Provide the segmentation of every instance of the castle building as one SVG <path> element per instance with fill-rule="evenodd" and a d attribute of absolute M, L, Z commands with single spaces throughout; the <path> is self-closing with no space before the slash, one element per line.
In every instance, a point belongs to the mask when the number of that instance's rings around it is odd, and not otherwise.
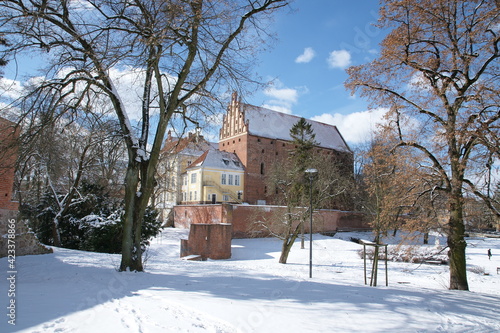
<path fill-rule="evenodd" d="M 265 177 L 272 164 L 287 156 L 290 150 L 294 148 L 293 140 L 290 135 L 290 129 L 301 119 L 299 117 L 243 103 L 238 97 L 237 93 L 233 93 L 232 99 L 223 118 L 223 124 L 219 134 L 219 150 L 234 153 L 239 157 L 245 169 L 245 181 L 243 193 L 246 202 L 250 204 L 273 204 L 274 191 L 268 190 L 265 184 Z M 308 120 L 316 136 L 315 139 L 319 144 L 314 148 L 317 153 L 329 155 L 334 159 L 342 162 L 348 172 L 353 172 L 353 154 L 345 141 L 336 126 Z"/>

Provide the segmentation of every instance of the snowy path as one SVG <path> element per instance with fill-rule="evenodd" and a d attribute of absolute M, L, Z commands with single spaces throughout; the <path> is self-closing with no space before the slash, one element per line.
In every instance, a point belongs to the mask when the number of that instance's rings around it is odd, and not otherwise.
<path fill-rule="evenodd" d="M 361 246 L 346 240 L 352 234 L 340 234 L 333 238 L 315 235 L 313 246 L 313 279 L 308 278 L 309 261 L 308 242 L 302 251 L 298 242 L 292 250 L 287 266 L 278 263 L 280 243 L 273 239 L 247 239 L 233 240 L 232 260 L 192 262 L 179 259 L 179 238 L 186 233 L 182 230 L 167 229 L 153 244 L 148 254 L 145 273 L 119 273 L 115 271 L 120 259 L 118 255 L 100 254 L 60 249 L 49 255 L 18 257 L 17 262 L 18 267 L 17 324 L 14 328 L 4 319 L 0 324 L 0 332 L 286 332 L 500 332 L 498 313 L 500 301 L 500 276 L 494 271 L 500 264 L 500 240 L 469 240 L 468 259 L 471 265 L 482 268 L 488 275 L 468 273 L 471 292 L 450 291 L 446 289 L 448 274 L 446 266 L 389 263 L 389 287 L 385 287 L 384 274 L 380 271 L 378 288 L 365 286 L 363 282 L 363 262 L 357 252 Z M 485 254 L 489 247 L 495 255 L 490 261 Z M 4 268 L 7 259 L 2 258 L 0 262 Z M 3 280 L 0 289 L 6 290 L 6 284 Z"/>

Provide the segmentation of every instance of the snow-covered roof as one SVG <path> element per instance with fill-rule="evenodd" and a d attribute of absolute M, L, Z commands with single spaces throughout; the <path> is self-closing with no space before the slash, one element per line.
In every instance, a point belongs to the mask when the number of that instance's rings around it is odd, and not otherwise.
<path fill-rule="evenodd" d="M 208 167 L 217 169 L 239 171 L 244 171 L 243 165 L 235 153 L 211 149 L 206 151 L 206 152 L 191 164 L 187 169 L 190 169 L 198 167 Z"/>
<path fill-rule="evenodd" d="M 247 104 L 243 104 L 243 110 L 245 117 L 245 122 L 249 125 L 248 130 L 249 134 L 268 138 L 279 139 L 290 141 L 293 140 L 290 135 L 290 130 L 300 119 L 300 117 L 271 110 Z M 315 134 L 315 140 L 319 143 L 319 147 L 327 148 L 347 152 L 351 151 L 347 144 L 338 130 L 336 126 L 306 119 L 310 123 Z"/>
<path fill-rule="evenodd" d="M 164 153 L 173 154 L 195 156 L 201 156 L 206 150 L 211 149 L 215 149 L 218 147 L 218 143 L 213 143 L 205 140 L 203 136 L 198 136 L 188 132 L 188 137 L 179 138 L 177 137 L 171 136 L 171 132 L 169 131 L 167 139 L 162 150 Z"/>

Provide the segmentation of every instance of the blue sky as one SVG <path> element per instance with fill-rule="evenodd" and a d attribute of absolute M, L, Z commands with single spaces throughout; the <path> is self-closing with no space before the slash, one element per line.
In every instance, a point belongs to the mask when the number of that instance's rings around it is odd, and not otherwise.
<path fill-rule="evenodd" d="M 278 39 L 274 49 L 260 55 L 260 65 L 257 69 L 258 74 L 265 80 L 274 79 L 274 84 L 267 90 L 245 98 L 252 104 L 336 125 L 347 140 L 353 145 L 369 139 L 368 131 L 381 117 L 383 110 L 367 112 L 368 104 L 366 100 L 353 96 L 343 87 L 347 76 L 345 69 L 351 65 L 358 65 L 372 60 L 379 55 L 379 44 L 386 33 L 374 26 L 378 17 L 378 1 L 368 0 L 343 1 L 339 0 L 296 0 L 292 5 L 293 11 L 284 10 L 277 15 L 273 27 Z"/>
<path fill-rule="evenodd" d="M 272 49 L 259 55 L 259 65 L 255 70 L 264 81 L 270 80 L 274 82 L 272 86 L 251 96 L 243 96 L 245 102 L 283 112 L 331 124 L 337 126 L 346 140 L 352 146 L 370 139 L 369 133 L 380 120 L 384 110 L 380 109 L 368 112 L 368 101 L 350 95 L 343 86 L 347 76 L 345 70 L 348 66 L 365 63 L 377 57 L 379 52 L 379 44 L 386 33 L 374 26 L 378 16 L 378 1 L 374 0 L 295 0 L 291 6 L 291 10 L 285 9 L 278 12 L 270 31 L 276 35 L 277 41 Z M 24 57 L 22 63 L 11 62 L 5 69 L 5 78 L 13 80 L 23 80 L 26 73 L 34 73 L 34 66 L 41 61 L 38 54 L 36 60 L 28 61 Z M 12 94 L 16 91 L 15 86 L 9 85 Z"/>

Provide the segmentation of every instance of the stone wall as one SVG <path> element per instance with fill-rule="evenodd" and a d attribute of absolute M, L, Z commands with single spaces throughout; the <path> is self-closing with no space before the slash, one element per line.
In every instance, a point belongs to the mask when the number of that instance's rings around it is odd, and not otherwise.
<path fill-rule="evenodd" d="M 9 239 L 15 241 L 15 256 L 42 254 L 53 253 L 52 249 L 41 244 L 34 233 L 27 227 L 24 221 L 18 219 L 18 212 L 10 210 L 0 209 L 0 257 L 5 257 L 9 254 L 8 249 Z M 15 234 L 15 239 L 10 235 Z M 11 226 L 15 226 L 15 228 L 11 228 Z"/>

